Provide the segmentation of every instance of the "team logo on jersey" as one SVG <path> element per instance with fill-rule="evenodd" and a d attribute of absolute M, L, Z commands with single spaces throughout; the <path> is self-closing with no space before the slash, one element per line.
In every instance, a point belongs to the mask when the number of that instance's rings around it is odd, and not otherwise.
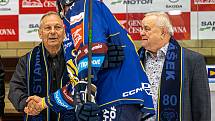
<path fill-rule="evenodd" d="M 74 46 L 78 51 L 78 47 L 79 49 L 81 42 L 82 44 L 84 39 L 83 32 L 84 34 L 83 30 L 84 32 L 83 27 L 83 22 L 80 23 L 80 24 L 75 27 L 71 29 L 71 32 L 72 38 L 74 42 Z"/>
<path fill-rule="evenodd" d="M 104 43 L 93 43 L 92 46 L 92 53 L 95 54 L 103 54 L 107 53 L 108 48 L 106 44 Z M 78 61 L 83 57 L 88 55 L 88 45 L 83 46 L 85 47 L 80 48 L 77 55 L 77 59 Z"/>
<path fill-rule="evenodd" d="M 124 97 L 126 97 L 134 95 L 140 92 L 146 91 L 144 92 L 148 95 L 152 95 L 151 90 L 151 85 L 148 83 L 141 83 L 141 87 L 139 87 L 135 89 L 128 91 L 124 92 L 122 95 Z"/>
<path fill-rule="evenodd" d="M 74 108 L 72 107 L 65 102 L 62 98 L 60 94 L 60 93 L 59 89 L 55 94 L 54 92 L 54 99 L 56 100 L 57 104 L 61 106 L 62 107 L 67 108 L 65 109 L 70 109 Z"/>
<path fill-rule="evenodd" d="M 66 86 L 62 88 L 62 92 L 65 100 L 71 104 L 72 102 L 73 104 L 73 101 L 72 96 L 70 92 L 68 92 L 67 87 L 68 86 Z"/>
<path fill-rule="evenodd" d="M 103 63 L 104 59 L 104 56 L 98 56 L 96 57 L 92 57 L 92 67 L 101 67 Z M 80 73 L 83 69 L 84 70 L 88 68 L 88 58 L 86 57 L 84 58 L 78 62 L 78 70 Z"/>

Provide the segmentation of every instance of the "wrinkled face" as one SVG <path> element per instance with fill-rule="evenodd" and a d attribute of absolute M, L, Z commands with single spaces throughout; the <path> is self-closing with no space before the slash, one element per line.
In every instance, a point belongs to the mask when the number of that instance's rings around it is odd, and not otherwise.
<path fill-rule="evenodd" d="M 151 51 L 152 52 L 157 52 L 157 50 L 161 48 L 163 44 L 162 44 L 163 42 L 161 38 L 162 38 L 162 29 L 161 27 L 156 25 L 156 23 L 157 17 L 155 16 L 146 16 L 142 21 L 142 30 L 140 32 L 141 38 L 142 36 L 142 41 L 141 45 L 147 50 Z"/>
<path fill-rule="evenodd" d="M 39 30 L 39 34 L 40 40 L 41 38 L 47 50 L 49 50 L 51 48 L 60 48 L 61 45 L 65 37 L 65 35 L 64 26 L 62 21 L 59 16 L 58 16 L 54 14 L 50 14 L 52 15 L 47 16 L 41 21 L 41 25 Z"/>

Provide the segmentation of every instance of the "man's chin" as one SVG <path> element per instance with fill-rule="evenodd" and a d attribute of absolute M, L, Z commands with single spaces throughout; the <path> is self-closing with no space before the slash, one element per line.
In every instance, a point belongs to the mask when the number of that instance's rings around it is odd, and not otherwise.
<path fill-rule="evenodd" d="M 59 43 L 55 42 L 56 43 L 52 42 L 54 43 L 48 43 L 48 46 L 51 47 L 58 47 L 59 45 Z"/>
<path fill-rule="evenodd" d="M 56 41 L 49 41 L 48 44 L 51 45 L 57 45 L 59 43 Z"/>
<path fill-rule="evenodd" d="M 142 47 L 147 48 L 147 43 L 146 42 L 142 42 L 141 45 Z"/>
<path fill-rule="evenodd" d="M 151 51 L 151 48 L 147 45 L 149 44 L 142 44 L 142 47 L 146 50 Z"/>

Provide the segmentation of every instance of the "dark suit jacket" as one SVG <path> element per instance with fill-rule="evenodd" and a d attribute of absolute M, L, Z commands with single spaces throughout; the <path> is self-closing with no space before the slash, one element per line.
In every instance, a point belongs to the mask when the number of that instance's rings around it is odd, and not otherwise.
<path fill-rule="evenodd" d="M 184 68 L 185 73 L 184 78 L 184 92 L 182 111 L 182 121 L 210 121 L 211 119 L 211 105 L 210 92 L 207 75 L 205 62 L 204 57 L 200 54 L 187 49 L 184 49 L 184 58 L 185 56 L 184 65 L 185 63 Z M 140 50 L 144 48 L 140 48 L 138 52 L 139 52 L 140 55 Z"/>
<path fill-rule="evenodd" d="M 5 73 L 3 67 L 3 65 L 1 61 L 1 56 L 0 59 L 0 116 L 1 118 L 4 114 L 4 110 L 5 104 L 4 100 L 5 96 L 5 86 L 4 79 Z"/>

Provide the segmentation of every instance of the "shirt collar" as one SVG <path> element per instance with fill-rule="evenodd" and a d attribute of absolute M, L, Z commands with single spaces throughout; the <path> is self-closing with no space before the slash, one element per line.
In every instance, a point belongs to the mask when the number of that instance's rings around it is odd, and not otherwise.
<path fill-rule="evenodd" d="M 165 44 L 162 48 L 159 49 L 157 53 L 157 57 L 159 57 L 163 55 L 166 56 L 166 55 L 168 48 L 169 43 Z M 150 57 L 154 57 L 154 55 L 148 50 L 146 50 L 145 53 L 145 58 L 148 59 Z"/>
<path fill-rule="evenodd" d="M 51 59 L 55 58 L 59 58 L 58 59 L 60 58 L 60 54 L 61 54 L 63 50 L 62 51 L 62 46 L 60 49 L 54 57 L 52 56 L 51 55 L 46 49 L 46 54 L 48 58 L 53 58 Z"/>

